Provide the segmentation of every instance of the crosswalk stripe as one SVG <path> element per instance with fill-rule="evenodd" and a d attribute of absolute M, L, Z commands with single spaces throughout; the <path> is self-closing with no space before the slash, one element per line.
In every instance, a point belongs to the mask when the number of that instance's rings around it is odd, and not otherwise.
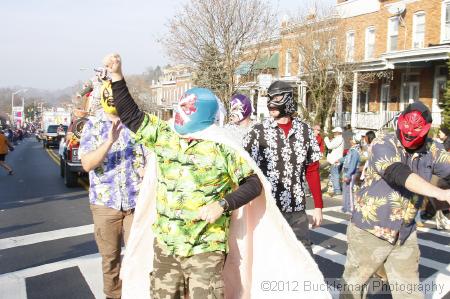
<path fill-rule="evenodd" d="M 89 259 L 85 259 L 78 261 L 78 265 L 81 272 L 95 297 L 96 298 L 103 298 L 104 294 L 103 293 L 103 283 L 102 285 L 103 276 L 101 264 L 101 258 L 99 254 L 96 258 Z"/>
<path fill-rule="evenodd" d="M 13 298 L 16 299 L 26 299 L 26 291 L 25 278 L 32 277 L 39 275 L 64 269 L 71 267 L 78 266 L 83 275 L 96 298 L 102 298 L 103 294 L 101 280 L 102 282 L 101 261 L 101 256 L 97 253 L 70 259 L 56 262 L 25 269 L 0 275 L 0 284 L 2 287 L 2 292 L 1 296 L 5 295 L 7 299 Z M 12 297 L 8 297 L 10 293 Z"/>
<path fill-rule="evenodd" d="M 346 243 L 347 243 L 347 239 L 346 235 L 343 234 L 338 232 L 321 227 L 315 229 L 311 231 L 314 232 L 331 237 L 332 238 L 340 240 Z M 420 258 L 420 264 L 427 267 L 432 268 L 439 271 L 447 266 L 447 265 L 427 258 L 421 257 Z"/>
<path fill-rule="evenodd" d="M 94 229 L 93 223 L 88 225 L 80 226 L 45 232 L 26 235 L 8 238 L 0 239 L 0 250 L 22 246 L 49 241 L 65 238 L 83 235 L 93 233 Z"/>
<path fill-rule="evenodd" d="M 27 299 L 26 286 L 25 282 L 25 278 L 19 277 L 7 277 L 3 278 L 0 278 L 0 283 L 2 286 L 2 290 L 0 294 L 0 299 Z"/>
<path fill-rule="evenodd" d="M 418 227 L 417 230 L 421 231 L 419 232 L 429 233 L 437 235 L 444 237 L 450 238 L 450 232 L 446 231 L 442 231 L 434 229 L 432 229 L 424 227 Z"/>
<path fill-rule="evenodd" d="M 443 288 L 442 291 L 431 294 L 431 296 L 425 296 L 428 298 L 436 299 L 440 299 L 444 297 L 445 295 L 446 294 L 450 292 L 450 283 L 448 283 L 449 277 L 448 273 L 450 273 L 450 262 L 447 266 L 426 279 L 426 280 L 421 283 L 424 285 L 428 285 L 430 286 L 434 284 Z"/>
<path fill-rule="evenodd" d="M 346 260 L 346 256 L 332 250 L 327 249 L 319 245 L 312 244 L 312 250 L 314 254 L 320 256 L 324 258 L 332 261 L 339 264 L 344 265 Z"/>
<path fill-rule="evenodd" d="M 441 230 L 437 230 L 425 227 L 417 227 L 417 231 L 418 230 L 422 232 L 432 233 L 433 234 L 450 238 L 450 233 L 449 231 Z M 330 212 L 328 211 L 334 212 L 338 212 L 342 213 L 341 210 L 342 206 L 334 206 L 332 207 L 323 208 L 322 211 L 325 212 Z M 431 225 L 434 227 L 436 226 L 436 222 L 433 220 L 425 220 L 424 223 Z M 308 214 L 314 210 L 315 209 L 310 209 L 306 211 L 308 212 Z"/>
<path fill-rule="evenodd" d="M 441 244 L 431 241 L 427 240 L 423 240 L 419 238 L 418 237 L 418 242 L 420 245 L 429 247 L 437 249 L 443 251 L 450 252 L 450 246 Z M 324 214 L 323 217 L 325 219 L 331 221 L 335 223 L 348 225 L 349 221 L 336 217 L 331 216 Z M 345 241 L 346 241 L 346 237 L 345 240 L 343 239 L 341 240 Z"/>

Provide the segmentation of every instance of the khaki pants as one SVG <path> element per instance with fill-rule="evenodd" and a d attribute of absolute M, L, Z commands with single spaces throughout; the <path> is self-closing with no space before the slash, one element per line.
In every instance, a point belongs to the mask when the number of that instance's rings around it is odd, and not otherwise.
<path fill-rule="evenodd" d="M 394 245 L 373 235 L 366 231 L 359 229 L 353 224 L 349 224 L 347 231 L 348 248 L 347 252 L 347 256 L 343 278 L 346 287 L 341 291 L 340 298 L 362 298 L 364 290 L 362 288 L 368 282 L 370 278 L 380 266 L 384 265 L 389 283 L 393 287 L 392 294 L 392 298 L 422 298 L 425 296 L 418 290 L 419 280 L 419 274 L 418 270 L 420 253 L 417 241 L 417 235 L 415 231 L 410 235 L 403 245 L 396 244 Z M 415 287 L 412 291 L 402 291 L 407 287 Z"/>
<path fill-rule="evenodd" d="M 150 274 L 150 290 L 151 298 L 156 299 L 176 299 L 185 298 L 185 294 L 189 293 L 189 298 L 202 299 L 224 298 L 224 285 L 222 277 L 222 272 L 225 260 L 225 253 L 216 251 L 198 254 L 188 257 L 182 257 L 168 253 L 159 245 L 157 240 L 154 241 L 154 253 L 153 270 Z"/>
<path fill-rule="evenodd" d="M 99 205 L 92 205 L 91 203 L 90 207 L 93 215 L 95 238 L 102 260 L 104 292 L 108 298 L 121 298 L 121 282 L 119 278 L 121 259 L 122 236 L 126 244 L 131 227 L 134 209 L 127 211 L 121 211 Z"/>

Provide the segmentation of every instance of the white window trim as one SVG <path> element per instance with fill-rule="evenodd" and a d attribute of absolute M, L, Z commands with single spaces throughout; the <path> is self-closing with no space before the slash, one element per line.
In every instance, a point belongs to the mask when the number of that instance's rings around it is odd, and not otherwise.
<path fill-rule="evenodd" d="M 356 35 L 354 30 L 351 30 L 346 33 L 346 61 L 349 62 L 354 62 L 355 46 L 355 37 Z M 350 35 L 353 35 L 353 42 L 351 46 L 351 56 L 349 55 L 350 51 L 349 52 L 350 47 L 349 40 Z"/>
<path fill-rule="evenodd" d="M 422 43 L 423 43 L 422 46 L 418 47 L 419 48 L 423 48 L 425 47 L 426 21 L 426 15 L 424 11 L 420 11 L 413 14 L 413 28 L 412 43 L 411 48 L 414 49 L 415 49 L 414 45 L 416 41 L 416 29 L 417 17 L 423 15 L 424 19 L 424 35 Z"/>
<path fill-rule="evenodd" d="M 369 59 L 373 59 L 375 56 L 375 49 L 376 35 L 376 31 L 374 26 L 370 26 L 366 28 L 365 33 L 365 39 L 364 56 L 365 60 Z M 373 53 L 372 57 L 368 57 L 368 51 L 369 47 L 368 40 L 368 34 L 373 28 L 374 35 L 373 39 L 374 39 L 373 49 Z"/>
<path fill-rule="evenodd" d="M 450 41 L 450 37 L 449 39 L 445 39 L 445 28 L 446 6 L 449 5 L 450 5 L 450 0 L 443 0 L 441 8 L 441 43 L 449 42 Z"/>
<path fill-rule="evenodd" d="M 399 16 L 393 16 L 395 17 L 391 17 L 388 19 L 387 42 L 387 52 L 397 51 L 395 50 L 391 50 L 391 25 L 390 27 L 391 20 L 396 19 L 397 19 L 398 23 L 397 37 L 399 37 L 399 27 L 400 23 Z M 397 38 L 397 43 L 398 43 L 398 39 Z M 398 44 L 397 45 L 397 50 L 398 48 Z"/>

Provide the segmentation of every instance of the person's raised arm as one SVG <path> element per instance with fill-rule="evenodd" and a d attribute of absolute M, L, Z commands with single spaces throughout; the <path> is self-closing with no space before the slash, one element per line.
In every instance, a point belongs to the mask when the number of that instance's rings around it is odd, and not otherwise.
<path fill-rule="evenodd" d="M 123 76 L 121 58 L 118 54 L 110 54 L 105 57 L 103 61 L 104 65 L 107 69 L 112 80 L 112 89 L 114 101 L 118 114 L 123 124 L 132 131 L 136 133 L 140 127 L 145 117 L 145 113 L 140 110 L 138 106 L 134 101 L 128 89 Z"/>

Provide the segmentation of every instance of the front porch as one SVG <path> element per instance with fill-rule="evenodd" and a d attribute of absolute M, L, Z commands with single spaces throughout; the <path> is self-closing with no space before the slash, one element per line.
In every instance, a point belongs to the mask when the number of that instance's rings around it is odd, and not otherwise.
<path fill-rule="evenodd" d="M 420 100 L 429 107 L 433 118 L 433 127 L 439 127 L 441 123 L 441 110 L 438 104 L 445 92 L 448 73 L 447 63 L 450 50 L 449 44 L 425 49 L 401 51 L 383 54 L 379 60 L 359 63 L 355 69 L 350 112 L 344 113 L 336 112 L 333 123 L 344 125 L 349 122 L 347 113 L 351 113 L 350 122 L 353 128 L 376 130 L 383 128 L 393 128 L 394 124 L 393 120 L 409 103 Z"/>
<path fill-rule="evenodd" d="M 394 128 L 394 118 L 402 111 L 386 111 L 382 113 L 378 112 L 360 112 L 353 114 L 354 119 L 352 123 L 352 114 L 349 112 L 345 112 L 339 115 L 335 113 L 332 119 L 332 123 L 333 127 L 339 126 L 343 126 L 353 123 L 352 127 L 359 129 L 366 130 L 378 130 L 382 128 Z M 441 117 L 441 112 L 432 112 L 432 116 L 433 120 L 432 127 L 438 127 L 442 124 Z"/>

